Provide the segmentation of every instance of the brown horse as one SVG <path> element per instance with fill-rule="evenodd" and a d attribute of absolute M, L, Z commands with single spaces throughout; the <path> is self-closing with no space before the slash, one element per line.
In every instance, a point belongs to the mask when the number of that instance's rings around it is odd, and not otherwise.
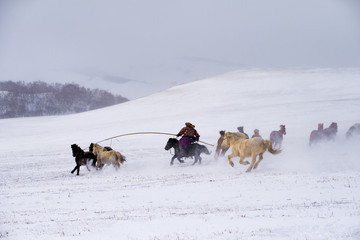
<path fill-rule="evenodd" d="M 216 159 L 220 156 L 224 156 L 226 152 L 230 147 L 230 145 L 224 146 L 222 144 L 224 139 L 225 131 L 223 130 L 218 133 L 220 133 L 220 137 L 217 142 L 217 145 L 215 155 L 215 159 Z M 239 132 L 232 132 L 239 138 L 245 139 L 249 138 L 243 133 Z"/>
<path fill-rule="evenodd" d="M 348 138 L 348 139 L 355 136 L 359 136 L 360 134 L 360 123 L 357 123 L 355 124 L 349 128 L 349 129 L 346 134 L 346 138 Z"/>
<path fill-rule="evenodd" d="M 280 125 L 280 130 L 276 131 L 272 131 L 270 134 L 270 140 L 273 144 L 273 148 L 281 148 L 282 143 L 283 139 L 283 135 L 286 135 L 286 130 L 285 125 Z"/>
<path fill-rule="evenodd" d="M 338 130 L 338 127 L 336 122 L 332 122 L 329 127 L 324 129 L 324 137 L 326 140 L 330 140 L 334 141 Z"/>
<path fill-rule="evenodd" d="M 240 138 L 233 133 L 229 132 L 226 132 L 224 138 L 223 145 L 224 147 L 231 146 L 232 153 L 228 157 L 229 164 L 234 167 L 234 164 L 231 159 L 234 157 L 240 157 L 240 164 L 246 165 L 250 162 L 243 160 L 247 157 L 251 157 L 252 159 L 251 163 L 246 172 L 250 172 L 253 168 L 256 169 L 263 158 L 263 154 L 268 150 L 271 154 L 277 154 L 281 153 L 281 150 L 274 150 L 272 147 L 272 142 L 269 140 L 265 140 L 261 138 L 257 137 L 249 139 L 244 139 Z M 259 156 L 257 163 L 256 161 L 256 157 Z"/>
<path fill-rule="evenodd" d="M 329 141 L 330 140 L 334 141 L 335 139 L 338 127 L 337 128 L 337 123 L 333 122 L 332 122 L 328 128 L 323 129 L 323 124 L 321 123 L 318 124 L 318 130 L 313 130 L 310 135 L 309 146 L 312 146 L 313 144 L 321 142 L 325 140 Z"/>
<path fill-rule="evenodd" d="M 323 123 L 319 123 L 318 125 L 318 129 L 317 130 L 313 130 L 310 135 L 309 143 L 309 147 L 310 146 L 322 140 L 324 128 L 323 130 Z"/>

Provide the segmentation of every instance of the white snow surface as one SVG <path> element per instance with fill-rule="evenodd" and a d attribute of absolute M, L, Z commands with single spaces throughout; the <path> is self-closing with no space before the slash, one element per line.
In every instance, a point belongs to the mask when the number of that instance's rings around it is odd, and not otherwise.
<path fill-rule="evenodd" d="M 10 119 L 0 120 L 0 238 L 8 239 L 171 239 L 360 239 L 360 177 L 359 138 L 347 140 L 344 135 L 351 125 L 360 121 L 360 69 L 249 69 L 234 72 L 174 87 L 152 95 L 111 107 L 74 115 Z M 236 159 L 232 168 L 225 157 L 214 160 L 215 147 L 208 146 L 212 154 L 203 156 L 202 164 L 192 166 L 193 159 L 187 159 L 182 165 L 177 161 L 170 167 L 171 152 L 163 149 L 170 136 L 149 134 L 125 136 L 99 143 L 104 146 L 109 146 L 125 155 L 127 160 L 118 171 L 107 165 L 100 171 L 82 166 L 79 175 L 69 173 L 75 166 L 70 145 L 75 143 L 86 149 L 91 143 L 122 134 L 146 131 L 176 133 L 183 127 L 186 120 L 192 122 L 200 134 L 200 140 L 216 145 L 220 130 L 235 131 L 238 126 L 243 126 L 246 133 L 252 135 L 253 129 L 258 128 L 262 137 L 268 139 L 271 130 L 278 130 L 281 123 L 286 125 L 287 133 L 284 137 L 281 155 L 273 155 L 267 152 L 258 168 L 249 173 L 245 173 L 247 166 L 240 165 Z M 336 141 L 323 143 L 310 148 L 308 144 L 310 132 L 321 122 L 327 128 L 331 122 L 337 122 L 339 128 Z"/>

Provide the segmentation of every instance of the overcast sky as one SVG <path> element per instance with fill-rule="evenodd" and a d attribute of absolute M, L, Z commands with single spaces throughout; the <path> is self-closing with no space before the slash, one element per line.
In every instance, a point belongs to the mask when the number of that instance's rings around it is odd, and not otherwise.
<path fill-rule="evenodd" d="M 89 72 L 93 71 L 139 81 L 162 81 L 167 78 L 192 77 L 191 73 L 203 75 L 249 67 L 287 67 L 291 66 L 312 67 L 360 67 L 360 1 L 355 0 L 171 0 L 0 0 L 0 81 L 34 75 L 47 70 Z"/>

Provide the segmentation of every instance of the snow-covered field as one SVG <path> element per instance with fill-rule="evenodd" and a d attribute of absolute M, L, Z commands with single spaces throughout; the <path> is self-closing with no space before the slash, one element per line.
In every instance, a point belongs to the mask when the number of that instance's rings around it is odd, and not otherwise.
<path fill-rule="evenodd" d="M 359 149 L 360 139 L 346 140 L 345 134 L 349 127 L 360 120 L 360 69 L 253 69 L 239 71 L 178 86 L 153 95 L 111 107 L 74 115 L 0 120 L 0 238 L 5 239 L 229 239 L 360 239 L 360 166 Z M 256 170 L 245 174 L 246 167 L 235 162 L 234 169 L 229 165 L 226 158 L 214 159 L 214 147 L 208 147 L 212 152 L 211 156 L 203 155 L 203 164 L 192 166 L 191 158 L 183 164 L 168 165 L 172 156 L 164 147 L 169 136 L 163 135 L 137 135 L 122 137 L 101 143 L 121 152 L 127 157 L 127 162 L 117 171 L 108 165 L 101 171 L 88 171 L 83 165 L 79 177 L 70 173 L 75 164 L 70 145 L 76 143 L 85 149 L 90 143 L 121 134 L 146 131 L 177 133 L 187 120 L 195 124 L 203 142 L 215 144 L 219 136 L 219 130 L 236 131 L 237 126 L 244 126 L 245 132 L 251 135 L 254 128 L 260 129 L 260 134 L 268 139 L 271 130 L 278 130 L 280 124 L 285 124 L 287 129 L 283 144 L 283 152 L 279 155 L 264 154 L 264 159 Z M 308 148 L 309 133 L 321 122 L 327 128 L 331 122 L 337 122 L 339 128 L 336 141 Z"/>

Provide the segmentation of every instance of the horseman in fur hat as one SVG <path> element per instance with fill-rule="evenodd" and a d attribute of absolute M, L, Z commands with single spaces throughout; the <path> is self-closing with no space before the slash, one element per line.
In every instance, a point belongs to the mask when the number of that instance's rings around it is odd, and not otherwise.
<path fill-rule="evenodd" d="M 182 136 L 180 140 L 179 141 L 180 150 L 184 152 L 186 152 L 191 143 L 196 142 L 194 141 L 199 141 L 200 136 L 195 128 L 195 126 L 189 122 L 186 122 L 185 125 L 186 126 L 182 128 L 176 136 L 178 137 Z"/>

